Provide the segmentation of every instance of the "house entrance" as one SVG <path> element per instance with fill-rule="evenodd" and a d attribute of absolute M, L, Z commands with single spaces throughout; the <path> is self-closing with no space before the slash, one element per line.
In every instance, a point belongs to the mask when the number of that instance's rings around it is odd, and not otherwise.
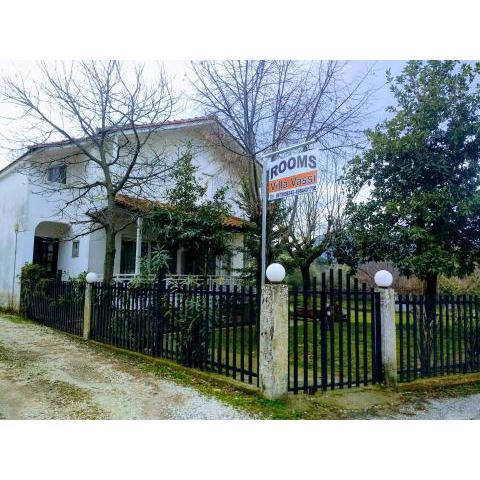
<path fill-rule="evenodd" d="M 34 241 L 33 263 L 39 264 L 45 269 L 46 273 L 49 278 L 55 278 L 57 274 L 58 255 L 59 239 L 35 236 Z"/>

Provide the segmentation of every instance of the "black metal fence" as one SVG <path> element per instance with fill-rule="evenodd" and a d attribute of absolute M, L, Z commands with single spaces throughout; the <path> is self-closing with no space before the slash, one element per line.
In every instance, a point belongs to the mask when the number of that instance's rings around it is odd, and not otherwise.
<path fill-rule="evenodd" d="M 428 306 L 424 296 L 406 295 L 398 295 L 397 306 L 398 331 L 397 338 L 397 350 L 400 381 L 410 381 L 420 377 L 426 377 L 480 371 L 479 314 L 479 300 L 477 296 L 436 296 L 433 302 Z"/>
<path fill-rule="evenodd" d="M 195 286 L 167 287 L 161 282 L 150 286 L 134 286 L 126 284 L 92 284 L 92 322 L 90 336 L 97 341 L 148 355 L 170 359 L 187 366 L 215 372 L 258 386 L 258 371 L 260 296 L 253 287 Z M 378 383 L 381 378 L 381 349 L 380 294 L 342 271 L 331 271 L 314 278 L 310 290 L 294 289 L 289 291 L 289 390 L 295 393 L 359 386 Z M 409 381 L 423 377 L 480 371 L 479 297 L 475 296 L 438 296 L 427 304 L 423 296 L 399 295 L 396 301 L 397 351 L 399 381 Z M 42 324 L 76 335 L 83 335 L 85 287 L 82 283 L 53 281 L 22 288 L 22 308 L 28 317 Z"/>
<path fill-rule="evenodd" d="M 53 280 L 42 280 L 40 283 L 29 288 L 22 288 L 22 307 L 28 318 L 50 327 L 72 334 L 79 335 L 83 335 L 83 323 L 85 292 L 83 284 L 72 282 L 64 282 Z"/>
<path fill-rule="evenodd" d="M 314 277 L 312 288 L 307 291 L 296 289 L 290 291 L 289 322 L 289 389 L 295 393 L 301 391 L 313 393 L 319 389 L 323 390 L 379 383 L 381 371 L 379 294 L 364 284 L 359 286 L 357 279 L 338 270 L 336 274 L 331 269 L 328 276 L 323 272 L 319 284 Z"/>
<path fill-rule="evenodd" d="M 184 365 L 223 374 L 251 384 L 258 381 L 258 347 L 259 297 L 253 288 L 214 286 L 210 289 L 206 287 L 166 287 L 162 282 L 153 286 L 133 287 L 126 284 L 103 285 L 95 283 L 92 287 L 92 303 L 93 309 L 91 338 L 97 341 L 145 354 L 174 360 Z"/>

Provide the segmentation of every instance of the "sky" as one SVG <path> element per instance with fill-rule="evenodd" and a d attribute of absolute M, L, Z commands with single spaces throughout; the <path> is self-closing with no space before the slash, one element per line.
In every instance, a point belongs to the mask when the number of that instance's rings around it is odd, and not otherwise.
<path fill-rule="evenodd" d="M 369 82 L 370 86 L 374 91 L 369 107 L 370 114 L 365 122 L 364 128 L 372 127 L 386 118 L 385 110 L 388 105 L 392 104 L 392 96 L 385 84 L 385 72 L 389 67 L 395 75 L 400 73 L 405 63 L 404 61 L 362 61 L 357 60 L 349 62 L 345 72 L 346 80 L 352 80 L 357 76 L 369 69 L 373 70 Z M 19 131 L 25 125 L 18 121 L 12 122 L 12 106 L 0 102 L 0 169 L 8 164 L 9 160 L 15 157 L 14 148 L 18 147 Z M 190 91 L 188 79 L 188 61 L 165 61 L 164 65 L 167 75 L 171 80 L 175 91 L 183 93 L 182 97 L 187 98 Z M 35 62 L 24 62 L 0 62 L 0 77 L 9 76 L 19 74 L 36 78 L 38 74 Z M 183 109 L 175 116 L 179 118 L 187 118 L 201 114 L 192 103 L 187 100 L 183 102 Z"/>

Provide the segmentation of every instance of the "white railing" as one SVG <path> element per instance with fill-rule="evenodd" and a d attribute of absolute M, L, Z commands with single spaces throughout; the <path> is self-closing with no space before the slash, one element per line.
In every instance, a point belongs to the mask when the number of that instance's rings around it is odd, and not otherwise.
<path fill-rule="evenodd" d="M 135 274 L 114 274 L 113 277 L 114 282 L 119 283 L 123 283 L 132 281 L 136 276 Z M 103 274 L 97 274 L 98 281 L 101 282 L 103 281 Z M 152 276 L 151 280 L 154 280 L 154 277 Z"/>
<path fill-rule="evenodd" d="M 133 280 L 136 276 L 135 274 L 117 274 L 113 276 L 114 280 L 114 281 L 120 283 L 129 282 Z M 103 276 L 102 274 L 102 278 L 103 280 Z"/>
<path fill-rule="evenodd" d="M 198 275 L 191 275 L 180 274 L 176 275 L 166 275 L 166 286 L 174 287 L 187 286 L 191 286 L 193 287 L 203 285 L 207 286 L 210 290 L 214 285 L 219 286 L 228 286 L 232 287 L 236 285 L 240 287 L 240 277 L 235 276 L 215 275 L 208 275 L 204 276 Z"/>
<path fill-rule="evenodd" d="M 166 286 L 174 287 L 189 286 L 195 287 L 196 286 L 204 285 L 211 289 L 213 285 L 220 286 L 229 286 L 233 288 L 235 285 L 240 286 L 241 282 L 239 276 L 215 275 L 208 275 L 204 276 L 200 275 L 174 274 L 170 275 L 166 275 L 165 280 Z M 134 274 L 117 274 L 113 276 L 115 282 L 120 283 L 128 283 L 135 279 L 136 275 Z M 150 281 L 155 281 L 155 275 L 148 276 Z M 103 280 L 103 275 L 99 273 L 98 278 L 99 282 Z"/>

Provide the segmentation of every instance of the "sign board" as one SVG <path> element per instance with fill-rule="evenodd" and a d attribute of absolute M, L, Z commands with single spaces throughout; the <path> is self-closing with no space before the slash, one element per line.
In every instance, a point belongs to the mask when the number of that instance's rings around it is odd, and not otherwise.
<path fill-rule="evenodd" d="M 269 162 L 268 175 L 268 196 L 269 200 L 275 200 L 287 197 L 316 191 L 318 180 L 319 150 L 310 150 L 308 151 L 292 154 Z"/>

